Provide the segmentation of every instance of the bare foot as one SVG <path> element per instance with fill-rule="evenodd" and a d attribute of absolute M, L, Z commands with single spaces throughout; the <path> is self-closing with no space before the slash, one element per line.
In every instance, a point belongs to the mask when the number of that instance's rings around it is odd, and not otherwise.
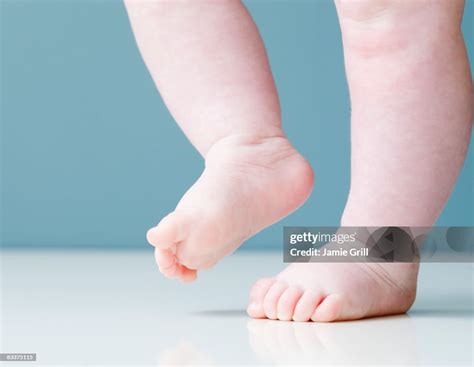
<path fill-rule="evenodd" d="M 251 291 L 248 313 L 251 317 L 283 320 L 328 322 L 342 320 L 350 320 L 376 316 L 405 313 L 415 301 L 418 264 L 395 263 L 299 263 L 289 266 L 274 278 L 265 278 L 256 282 Z"/>
<path fill-rule="evenodd" d="M 178 204 L 175 211 L 166 216 L 157 226 L 149 230 L 147 237 L 149 242 L 156 247 L 156 258 L 160 269 L 167 277 L 178 277 L 185 281 L 194 280 L 197 270 L 209 268 L 226 255 L 230 254 L 244 241 L 254 234 L 292 212 L 304 202 L 311 192 L 313 183 L 313 173 L 308 163 L 291 145 L 286 138 L 281 136 L 264 138 L 240 135 L 223 138 L 211 148 L 206 157 L 206 166 L 202 175 L 183 197 Z"/>

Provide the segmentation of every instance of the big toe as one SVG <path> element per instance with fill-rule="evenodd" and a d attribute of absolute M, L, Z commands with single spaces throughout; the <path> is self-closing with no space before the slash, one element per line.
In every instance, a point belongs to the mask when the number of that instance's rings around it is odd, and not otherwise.
<path fill-rule="evenodd" d="M 271 286 L 276 282 L 276 278 L 262 278 L 255 283 L 252 288 L 250 292 L 249 300 L 249 304 L 247 309 L 247 313 L 254 318 L 262 318 L 266 317 L 263 305 L 263 302 L 266 295 Z"/>

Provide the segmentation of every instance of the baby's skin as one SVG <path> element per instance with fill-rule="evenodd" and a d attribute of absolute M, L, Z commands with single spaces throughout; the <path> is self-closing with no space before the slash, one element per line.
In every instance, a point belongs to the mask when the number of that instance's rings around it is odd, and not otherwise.
<path fill-rule="evenodd" d="M 147 233 L 148 241 L 154 246 L 158 267 L 165 276 L 192 282 L 199 271 L 209 268 L 251 236 L 297 209 L 311 193 L 314 179 L 311 167 L 289 142 L 282 129 L 279 101 L 263 44 L 255 25 L 242 3 L 237 0 L 127 0 L 126 5 L 137 42 L 146 64 L 168 108 L 188 138 L 205 159 L 205 168 L 200 178 L 184 195 L 175 209 Z M 464 160 L 470 138 L 473 108 L 473 96 L 470 69 L 460 28 L 463 6 L 462 0 L 340 0 L 336 3 L 342 34 L 346 68 L 352 106 L 351 127 L 351 188 L 341 222 L 342 226 L 432 226 L 448 198 Z M 285 320 L 327 322 L 393 314 L 406 312 L 415 300 L 418 264 L 311 263 L 290 265 L 278 275 L 257 281 L 251 291 L 248 312 L 251 317 Z"/>

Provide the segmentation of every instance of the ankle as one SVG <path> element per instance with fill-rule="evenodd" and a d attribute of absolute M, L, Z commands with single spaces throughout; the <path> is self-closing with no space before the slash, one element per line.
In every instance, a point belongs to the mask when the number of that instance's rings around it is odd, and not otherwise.
<path fill-rule="evenodd" d="M 314 183 L 314 173 L 309 163 L 292 145 L 283 133 L 271 136 L 254 134 L 237 134 L 221 139 L 212 146 L 205 158 L 207 168 L 226 166 L 241 173 L 261 175 L 262 171 L 272 172 L 274 179 L 273 185 L 278 188 L 275 193 L 276 196 L 285 197 L 287 202 L 284 211 L 292 211 L 302 204 L 311 193 Z M 268 189 L 263 186 L 259 188 L 264 191 Z"/>
<path fill-rule="evenodd" d="M 292 147 L 281 129 L 268 129 L 264 132 L 255 131 L 247 132 L 238 132 L 227 135 L 218 139 L 212 143 L 204 155 L 204 159 L 207 161 L 226 157 L 223 156 L 223 152 L 227 152 L 231 156 L 240 152 L 246 147 L 251 147 L 255 149 L 262 148 L 269 145 L 274 151 L 276 146 L 281 146 L 280 150 L 289 150 L 285 148 Z"/>
<path fill-rule="evenodd" d="M 286 139 L 285 133 L 280 126 L 265 126 L 262 128 L 256 127 L 249 129 L 240 129 L 237 131 L 230 131 L 211 138 L 205 144 L 201 144 L 201 149 L 194 144 L 205 160 L 209 155 L 209 154 L 216 150 L 221 146 L 232 145 L 258 144 L 266 140 L 275 138 Z"/>

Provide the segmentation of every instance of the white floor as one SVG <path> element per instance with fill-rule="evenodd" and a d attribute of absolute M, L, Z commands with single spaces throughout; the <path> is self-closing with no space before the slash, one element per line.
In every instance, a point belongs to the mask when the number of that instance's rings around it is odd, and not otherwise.
<path fill-rule="evenodd" d="M 283 266 L 280 253 L 259 253 L 249 252 L 229 257 L 215 268 L 203 274 L 196 284 L 185 285 L 162 278 L 156 269 L 151 251 L 70 251 L 66 252 L 44 251 L 4 251 L 1 255 L 1 352 L 36 353 L 39 361 L 26 363 L 14 362 L 4 364 L 13 366 L 32 365 L 221 365 L 225 364 L 248 365 L 322 364 L 381 365 L 473 365 L 473 280 L 474 268 L 472 264 L 422 264 L 417 302 L 408 315 L 332 324 L 298 323 L 248 319 L 245 312 L 248 289 L 256 278 L 276 273 Z"/>

